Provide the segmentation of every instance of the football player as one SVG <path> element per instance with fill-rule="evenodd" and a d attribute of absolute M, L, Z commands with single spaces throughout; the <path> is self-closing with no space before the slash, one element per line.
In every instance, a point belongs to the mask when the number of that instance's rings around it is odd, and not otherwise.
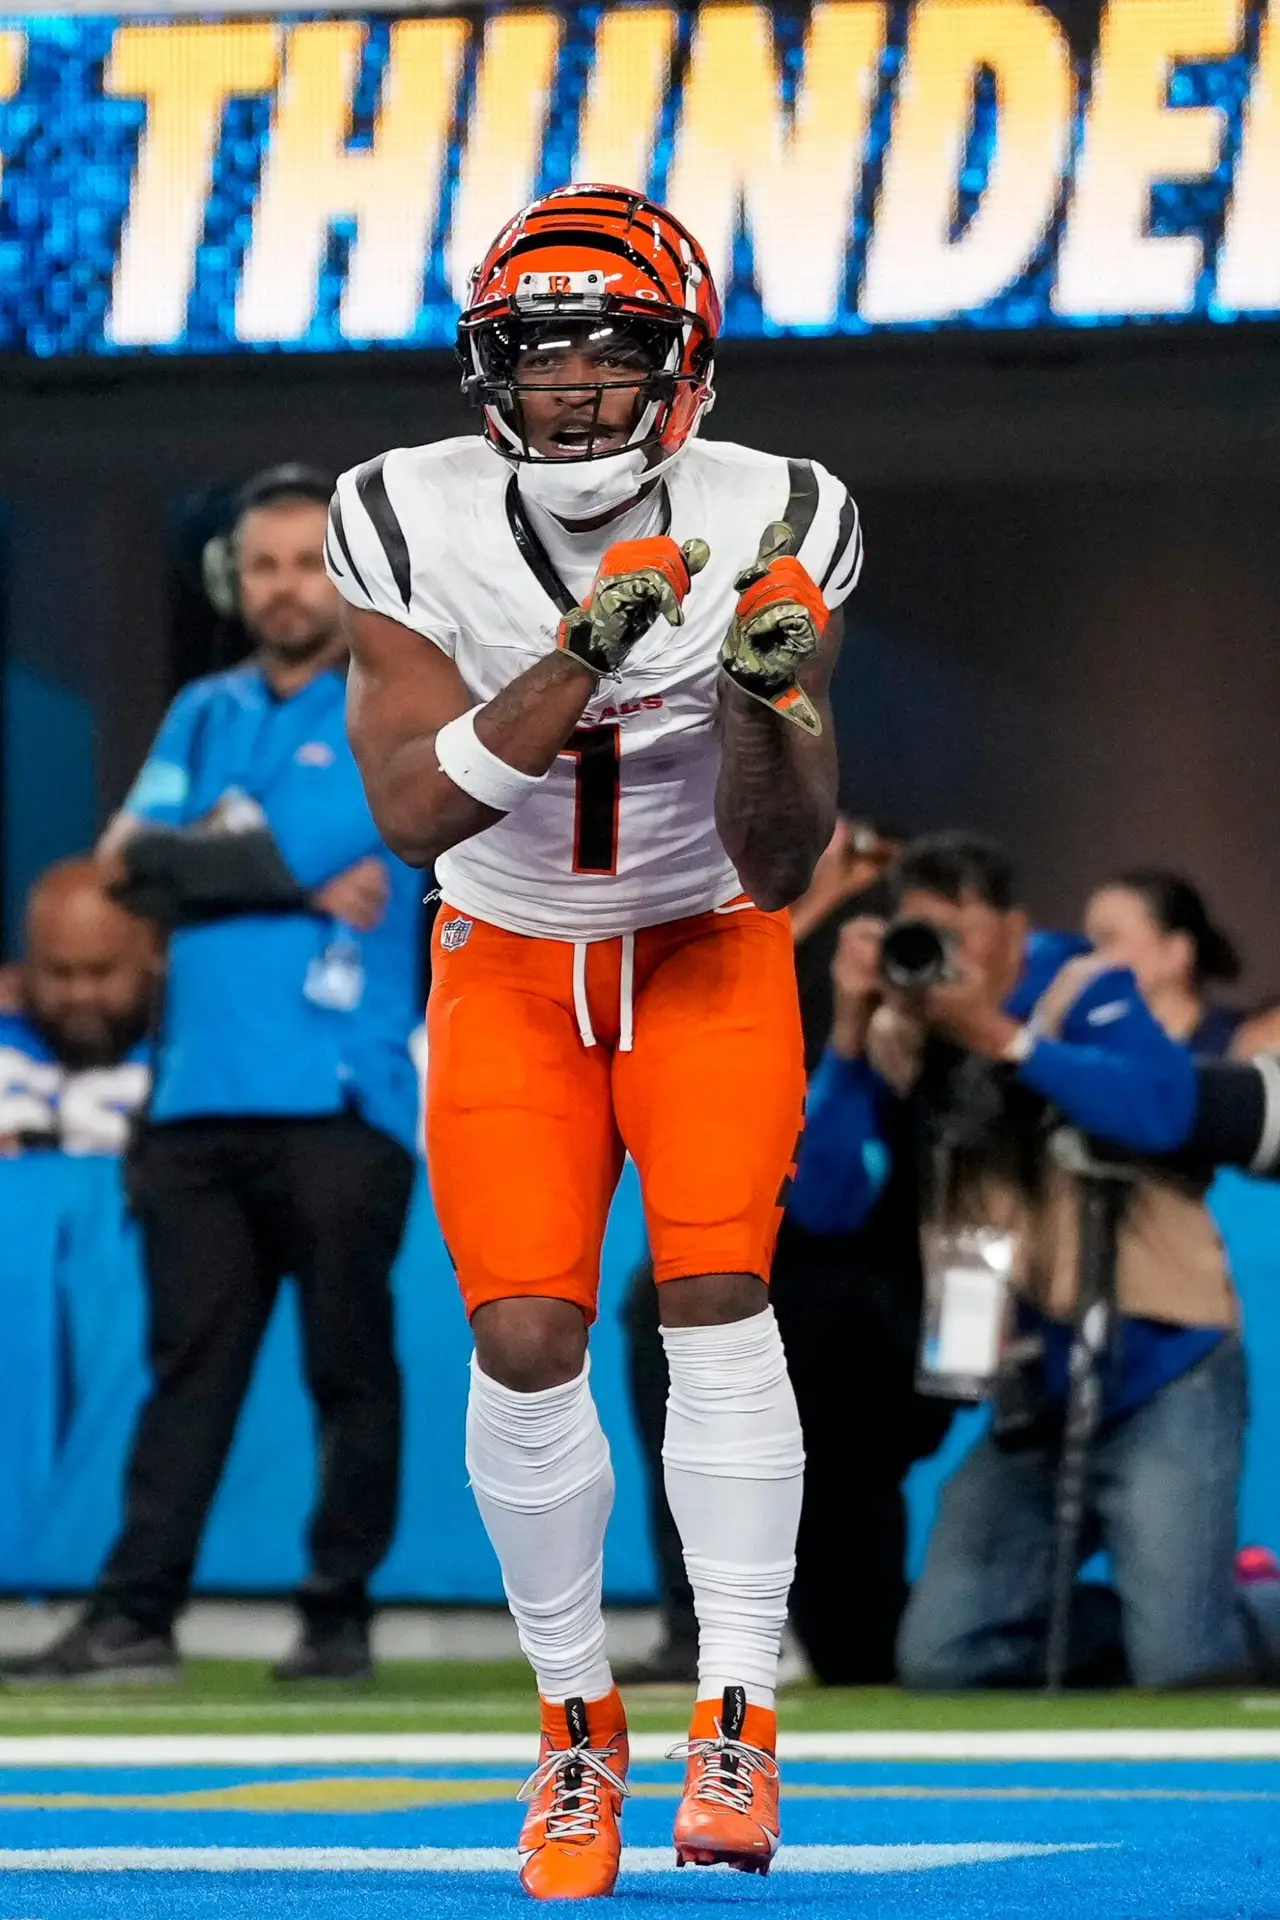
<path fill-rule="evenodd" d="M 542 1700 L 541 1761 L 526 1787 L 521 1879 L 535 1897 L 588 1897 L 613 1890 L 627 1768 L 626 1722 L 604 1652 L 601 1551 L 614 1488 L 607 1447 L 590 1394 L 587 1353 L 607 1211 L 628 1149 L 641 1178 L 671 1378 L 664 1463 L 700 1622 L 699 1684 L 674 1839 L 679 1860 L 767 1872 L 779 1834 L 774 1691 L 801 1497 L 802 1437 L 765 1279 L 799 1133 L 804 1080 L 788 904 L 804 890 L 835 823 L 837 766 L 826 693 L 862 551 L 857 512 L 843 485 L 815 462 L 694 439 L 709 404 L 720 306 L 702 248 L 671 213 L 630 190 L 574 185 L 538 200 L 506 225 L 475 272 L 458 331 L 465 392 L 480 410 L 480 434 L 391 452 L 342 477 L 331 512 L 328 565 L 350 608 L 350 731 L 377 823 L 397 853 L 435 869 L 442 892 L 428 1018 L 427 1149 L 434 1199 L 474 1330 L 467 1467 Z"/>

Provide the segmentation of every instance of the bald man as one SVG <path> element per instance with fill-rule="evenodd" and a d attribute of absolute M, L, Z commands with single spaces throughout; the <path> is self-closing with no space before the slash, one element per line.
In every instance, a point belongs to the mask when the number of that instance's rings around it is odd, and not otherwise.
<path fill-rule="evenodd" d="M 158 943 L 153 926 L 123 909 L 105 892 L 105 870 L 93 859 L 66 860 L 49 869 L 32 889 L 27 906 L 23 976 L 26 1012 L 65 1065 L 81 1068 L 118 1064 L 145 1034 L 158 960 Z"/>
<path fill-rule="evenodd" d="M 20 1011 L 0 1015 L 0 1146 L 9 1153 L 40 1145 L 75 1153 L 118 1153 L 125 1146 L 130 1119 L 146 1099 L 150 1077 L 145 1039 L 159 958 L 158 942 L 152 926 L 120 908 L 106 893 L 107 872 L 90 858 L 58 862 L 33 886 L 27 904 L 24 959 L 19 970 Z"/>

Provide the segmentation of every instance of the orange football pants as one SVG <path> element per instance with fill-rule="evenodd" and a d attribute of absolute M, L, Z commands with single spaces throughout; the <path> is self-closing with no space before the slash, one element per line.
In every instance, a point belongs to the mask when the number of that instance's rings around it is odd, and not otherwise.
<path fill-rule="evenodd" d="M 442 906 L 436 922 L 428 1015 L 427 1160 L 437 1217 L 456 1268 L 468 1313 L 495 1299 L 527 1295 L 571 1300 L 595 1319 L 603 1231 L 627 1150 L 637 1163 L 657 1281 L 711 1273 L 750 1273 L 766 1279 L 802 1124 L 805 1079 L 792 941 L 787 914 L 765 914 L 744 900 L 702 915 L 588 945 L 519 936 Z"/>

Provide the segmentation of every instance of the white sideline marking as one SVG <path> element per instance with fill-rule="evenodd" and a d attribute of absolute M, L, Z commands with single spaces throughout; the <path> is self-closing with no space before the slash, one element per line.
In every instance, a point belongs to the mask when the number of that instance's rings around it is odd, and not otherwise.
<path fill-rule="evenodd" d="M 532 1765 L 536 1758 L 536 1734 L 374 1733 L 359 1734 L 41 1735 L 0 1737 L 0 1767 L 27 1770 L 48 1767 L 132 1767 L 331 1765 L 335 1764 Z M 1223 1760 L 1280 1758 L 1280 1728 L 1250 1726 L 1233 1729 L 1163 1729 L 970 1732 L 781 1733 L 780 1758 L 786 1760 L 899 1761 Z M 633 1760 L 662 1760 L 685 1732 L 674 1729 L 667 1733 L 635 1733 L 630 1740 Z"/>
<path fill-rule="evenodd" d="M 125 1709 L 134 1720 L 191 1722 L 220 1721 L 252 1723 L 296 1719 L 400 1719 L 419 1722 L 423 1716 L 422 1699 L 407 1696 L 359 1700 L 292 1701 L 224 1702 L 129 1701 Z M 32 1694 L 0 1694 L 0 1724 L 67 1721 L 82 1722 L 118 1722 L 122 1711 L 121 1700 L 46 1700 Z M 470 1720 L 511 1719 L 527 1708 L 527 1696 L 478 1700 L 432 1701 L 431 1718 Z"/>
<path fill-rule="evenodd" d="M 1001 1760 L 1024 1761 L 1090 1760 L 1214 1760 L 1238 1758 L 1280 1759 L 1280 1728 L 1223 1728 L 1211 1729 L 1106 1729 L 961 1732 L 782 1734 L 778 1748 L 783 1759 L 876 1760 Z"/>
<path fill-rule="evenodd" d="M 415 1849 L 199 1847 L 0 1850 L 0 1871 L 102 1872 L 106 1871 L 500 1873 L 515 1875 L 518 1863 L 517 1851 L 497 1848 L 427 1848 Z M 772 1871 L 787 1873 L 866 1873 L 911 1872 L 1095 1850 L 1091 1844 L 972 1843 L 964 1844 L 848 1845 L 782 1846 Z M 622 1871 L 628 1873 L 677 1872 L 672 1848 L 623 1848 Z"/>

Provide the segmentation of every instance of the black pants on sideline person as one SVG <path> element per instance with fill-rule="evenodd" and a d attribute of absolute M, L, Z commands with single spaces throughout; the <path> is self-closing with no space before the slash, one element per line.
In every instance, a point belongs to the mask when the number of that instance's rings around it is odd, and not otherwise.
<path fill-rule="evenodd" d="M 919 1275 L 859 1235 L 832 1239 L 807 1234 L 788 1219 L 783 1222 L 773 1266 L 771 1293 L 796 1397 L 807 1455 L 790 1620 L 818 1681 L 831 1686 L 887 1685 L 895 1679 L 895 1640 L 906 1601 L 907 1515 L 903 1484 L 912 1463 L 935 1450 L 950 1423 L 951 1408 L 914 1393 L 914 1359 L 919 1320 Z"/>
<path fill-rule="evenodd" d="M 902 1488 L 914 1461 L 933 1451 L 950 1423 L 950 1408 L 918 1397 L 913 1384 L 918 1295 L 906 1277 L 881 1270 L 853 1236 L 828 1241 L 784 1221 L 773 1264 L 771 1294 L 804 1432 L 804 1483 L 790 1621 L 822 1686 L 890 1686 L 894 1677 L 894 1645 L 906 1600 L 906 1497 Z"/>
<path fill-rule="evenodd" d="M 130 1198 L 142 1231 L 150 1320 L 149 1353 L 154 1385 L 140 1416 L 127 1472 L 124 1527 L 100 1578 L 95 1606 L 166 1633 L 187 1595 L 204 1525 L 225 1463 L 259 1347 L 283 1278 L 292 1274 L 298 1286 L 306 1377 L 318 1418 L 320 1485 L 309 1529 L 310 1573 L 297 1598 L 310 1624 L 368 1617 L 367 1582 L 389 1547 L 397 1514 L 401 1443 L 401 1382 L 394 1351 L 390 1271 L 402 1236 L 414 1175 L 412 1157 L 402 1146 L 352 1113 L 310 1119 L 246 1118 L 185 1121 L 146 1128 L 130 1157 Z"/>

